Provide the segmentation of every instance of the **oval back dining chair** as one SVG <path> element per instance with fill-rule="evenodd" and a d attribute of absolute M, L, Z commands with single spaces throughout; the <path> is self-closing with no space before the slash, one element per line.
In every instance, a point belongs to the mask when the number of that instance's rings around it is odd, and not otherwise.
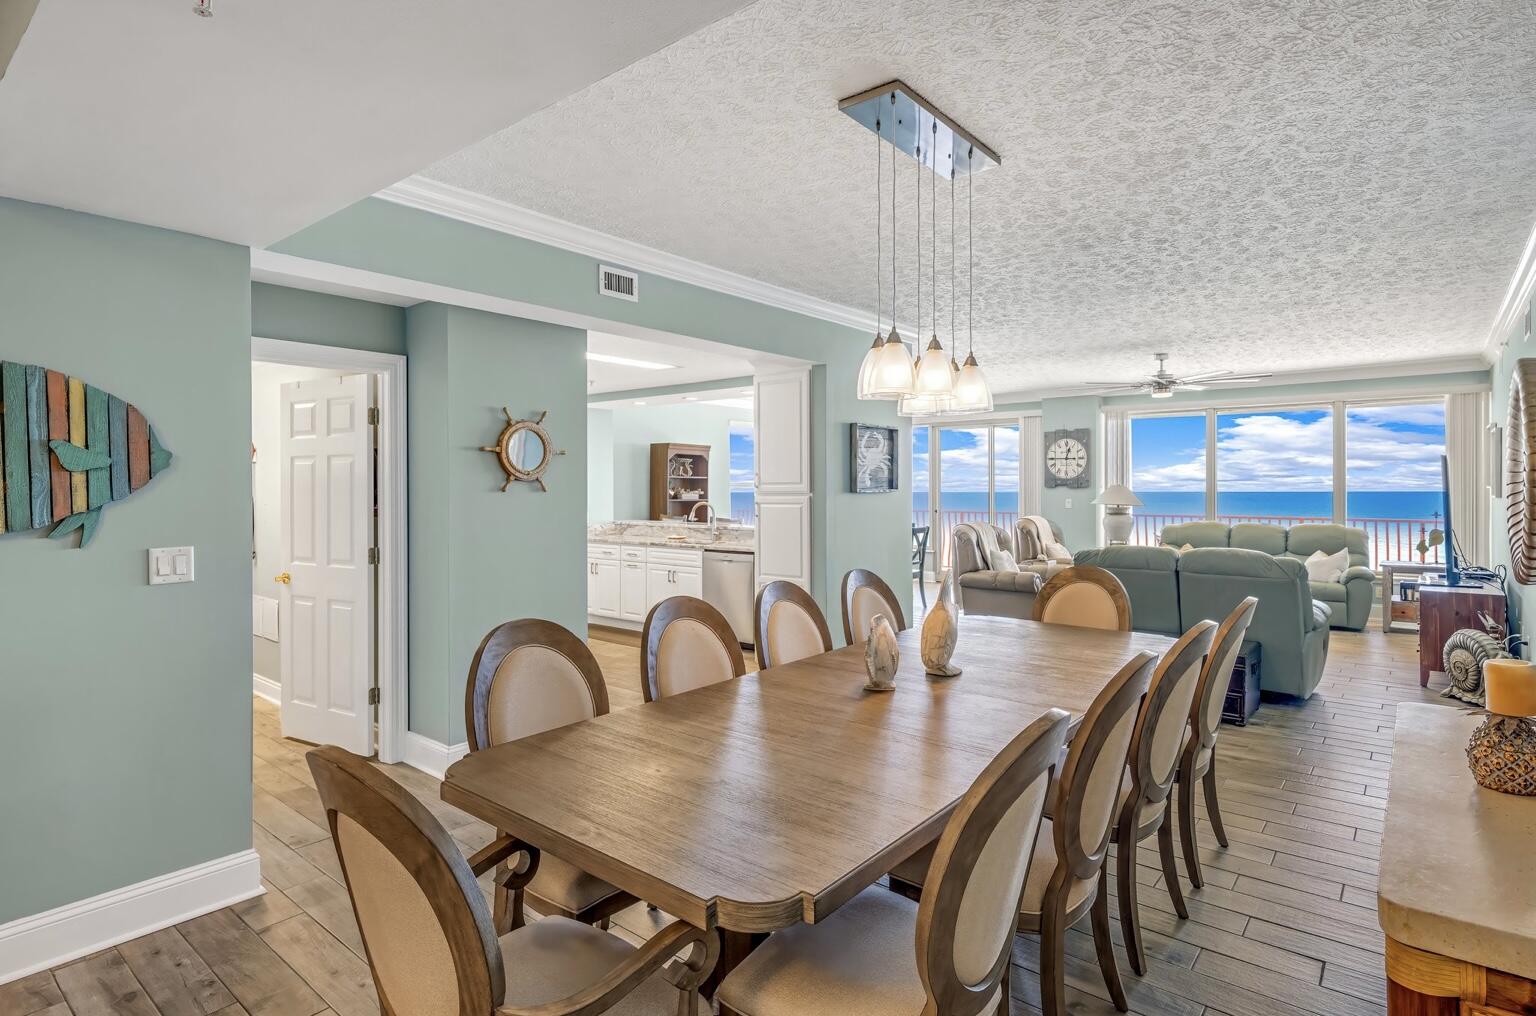
<path fill-rule="evenodd" d="M 849 645 L 859 644 L 867 639 L 873 616 L 884 613 L 896 631 L 906 630 L 907 624 L 894 591 L 874 572 L 864 569 L 853 569 L 845 574 L 841 586 L 841 601 L 845 642 Z"/>
<path fill-rule="evenodd" d="M 719 611 L 703 600 L 687 596 L 674 596 L 661 601 L 648 613 L 642 633 L 641 683 L 644 700 L 648 702 L 741 676 L 747 671 L 739 642 L 729 623 Z"/>
<path fill-rule="evenodd" d="M 520 841 L 496 842 L 466 861 L 455 842 L 423 804 L 362 757 L 328 745 L 306 755 L 328 823 L 383 1013 L 443 1016 L 512 1016 L 533 1010 L 548 1016 L 583 1016 L 623 1003 L 623 1012 L 643 1016 L 675 1016 L 678 1012 L 699 1013 L 698 989 L 718 953 L 717 937 L 676 921 L 639 950 L 607 932 L 559 917 L 548 917 L 498 938 L 475 877 L 515 853 L 526 852 L 536 870 L 539 853 Z M 663 970 L 681 948 L 690 951 L 683 969 Z"/>
<path fill-rule="evenodd" d="M 1071 719 L 1064 710 L 1050 709 L 1015 738 L 986 767 L 958 803 L 931 854 L 927 877 L 932 888 L 917 904 L 879 886 L 870 887 L 822 921 L 775 932 L 723 980 L 718 995 L 722 1016 L 974 1016 L 1007 1013 L 1014 927 L 1051 780 L 1051 768 L 1061 753 Z"/>
<path fill-rule="evenodd" d="M 1131 631 L 1131 607 L 1125 588 L 1118 578 L 1105 569 L 1089 565 L 1079 565 L 1067 568 L 1048 579 L 1036 595 L 1033 606 L 1033 620 L 1042 622 L 1121 631 Z"/>
<path fill-rule="evenodd" d="M 758 593 L 754 613 L 754 638 L 759 668 L 765 669 L 831 651 L 832 647 L 830 631 L 822 611 L 810 594 L 797 584 L 784 580 L 775 580 L 766 584 Z"/>
<path fill-rule="evenodd" d="M 1228 844 L 1218 805 L 1215 749 L 1224 702 L 1234 665 L 1258 605 L 1257 598 L 1250 596 L 1241 601 L 1222 622 L 1215 636 L 1215 643 L 1207 658 L 1189 717 L 1188 740 L 1183 746 L 1177 780 L 1181 844 L 1190 881 L 1197 889 L 1204 885 L 1199 862 L 1193 797 L 1196 781 L 1202 781 L 1209 822 L 1219 844 L 1225 848 Z"/>
<path fill-rule="evenodd" d="M 610 705 L 600 667 L 586 644 L 567 629 L 549 620 L 530 618 L 505 622 L 488 633 L 472 659 L 466 691 L 466 729 L 471 752 L 607 713 Z M 606 924 L 611 915 L 635 902 L 634 897 L 546 852 L 540 869 L 526 886 L 510 890 L 498 881 L 495 914 L 498 933 L 523 926 L 525 897 L 540 914 L 555 914 L 586 923 Z"/>
<path fill-rule="evenodd" d="M 1204 662 L 1214 642 L 1216 623 L 1203 619 L 1166 650 L 1156 668 L 1136 722 L 1129 753 L 1129 783 L 1116 819 L 1111 841 L 1117 844 L 1116 882 L 1121 928 L 1133 971 L 1142 976 L 1146 971 L 1137 904 L 1136 859 L 1138 843 L 1156 832 L 1164 877 L 1177 915 L 1188 918 L 1175 863 L 1171 788 L 1176 776 L 1184 735 Z"/>

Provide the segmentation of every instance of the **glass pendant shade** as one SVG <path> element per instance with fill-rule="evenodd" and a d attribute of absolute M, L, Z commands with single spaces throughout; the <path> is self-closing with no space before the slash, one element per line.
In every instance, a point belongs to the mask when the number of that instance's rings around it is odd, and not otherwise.
<path fill-rule="evenodd" d="M 960 370 L 954 386 L 955 412 L 991 412 L 994 407 L 992 395 L 984 375 L 974 356 L 970 354 Z"/>
<path fill-rule="evenodd" d="M 953 377 L 950 370 L 949 359 L 935 335 L 917 363 L 914 390 L 914 394 L 921 396 L 928 395 L 950 395 L 953 391 Z"/>
<path fill-rule="evenodd" d="M 884 340 L 877 330 L 873 343 L 863 360 L 858 375 L 857 396 L 859 400 L 874 400 L 880 397 L 874 394 L 874 380 L 877 368 L 880 363 Z"/>
<path fill-rule="evenodd" d="M 881 348 L 878 361 L 874 367 L 870 390 L 872 399 L 896 399 L 913 394 L 914 386 L 914 366 L 912 358 L 894 326 Z"/>

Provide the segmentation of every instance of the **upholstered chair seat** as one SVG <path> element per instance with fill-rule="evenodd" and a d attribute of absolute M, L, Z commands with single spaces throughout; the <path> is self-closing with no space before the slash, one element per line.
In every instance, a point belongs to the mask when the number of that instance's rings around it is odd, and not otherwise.
<path fill-rule="evenodd" d="M 570 997 L 604 978 L 636 953 L 635 947 L 614 935 L 585 924 L 560 917 L 548 917 L 532 923 L 498 940 L 506 979 L 504 1006 L 515 1008 L 531 1008 Z M 612 1008 L 605 1010 L 606 1016 L 672 1016 L 677 1011 L 680 992 L 661 975 L 654 973 Z M 698 1016 L 709 1016 L 708 1004 L 699 998 L 696 1010 Z"/>
<path fill-rule="evenodd" d="M 527 896 L 533 897 L 533 906 L 537 910 L 541 902 L 552 903 L 561 912 L 580 913 L 596 907 L 611 898 L 624 895 L 621 890 L 606 882 L 549 853 L 543 852 L 537 871 L 526 887 Z M 633 902 L 631 898 L 625 896 L 626 902 Z"/>
<path fill-rule="evenodd" d="M 643 699 L 648 702 L 740 677 L 745 673 L 745 662 L 736 636 L 724 616 L 707 602 L 694 597 L 676 596 L 658 602 L 647 616 L 641 635 L 641 680 Z"/>
<path fill-rule="evenodd" d="M 760 669 L 766 669 L 829 652 L 832 648 L 830 629 L 818 604 L 802 587 L 784 580 L 775 580 L 764 585 L 757 595 L 754 613 L 754 632 L 757 657 Z M 893 628 L 898 627 L 899 617 L 891 620 Z"/>
<path fill-rule="evenodd" d="M 853 569 L 846 573 L 842 581 L 841 596 L 845 644 L 854 645 L 866 642 L 875 615 L 884 615 L 896 632 L 907 628 L 906 619 L 894 592 L 889 585 L 873 572 L 865 569 Z"/>
<path fill-rule="evenodd" d="M 1044 584 L 1033 603 L 1033 619 L 1040 622 L 1110 630 L 1130 631 L 1132 624 L 1130 603 L 1125 588 L 1115 576 L 1105 569 L 1089 565 L 1067 567 Z"/>

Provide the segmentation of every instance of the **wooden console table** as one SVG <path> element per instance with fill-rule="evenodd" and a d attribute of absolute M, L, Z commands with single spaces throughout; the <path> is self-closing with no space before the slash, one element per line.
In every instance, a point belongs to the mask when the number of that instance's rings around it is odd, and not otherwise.
<path fill-rule="evenodd" d="M 1466 764 L 1465 743 L 1484 716 L 1447 705 L 1405 703 L 1398 708 L 1391 784 L 1383 834 L 1378 903 L 1379 920 L 1384 933 L 1388 1016 L 1533 1016 L 1536 1012 L 1536 857 L 1530 846 L 1536 839 L 1536 800 L 1498 793 L 1476 786 Z"/>
<path fill-rule="evenodd" d="M 1456 586 L 1420 585 L 1419 591 L 1420 616 L 1419 620 L 1420 686 L 1427 686 L 1430 674 L 1444 670 L 1442 654 L 1445 641 L 1457 630 L 1469 627 L 1481 632 L 1485 629 L 1478 616 L 1480 612 L 1489 614 L 1501 625 L 1506 624 L 1506 601 L 1502 587 L 1496 584 Z"/>

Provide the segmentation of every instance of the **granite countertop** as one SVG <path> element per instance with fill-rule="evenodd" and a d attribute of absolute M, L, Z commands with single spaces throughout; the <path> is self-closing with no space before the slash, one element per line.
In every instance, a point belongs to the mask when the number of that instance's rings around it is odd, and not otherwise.
<path fill-rule="evenodd" d="M 622 521 L 588 526 L 588 543 L 605 543 L 623 545 L 694 547 L 742 553 L 753 553 L 755 549 L 755 531 L 753 527 L 730 523 L 720 523 L 713 534 L 707 524 L 652 521 Z"/>
<path fill-rule="evenodd" d="M 1422 703 L 1404 703 L 1398 707 L 1390 787 L 1381 852 L 1378 906 L 1381 927 L 1387 936 L 1407 946 L 1536 980 L 1536 850 L 1536 799 L 1505 794 L 1479 787 L 1468 770 L 1466 743 L 1486 714 Z"/>

